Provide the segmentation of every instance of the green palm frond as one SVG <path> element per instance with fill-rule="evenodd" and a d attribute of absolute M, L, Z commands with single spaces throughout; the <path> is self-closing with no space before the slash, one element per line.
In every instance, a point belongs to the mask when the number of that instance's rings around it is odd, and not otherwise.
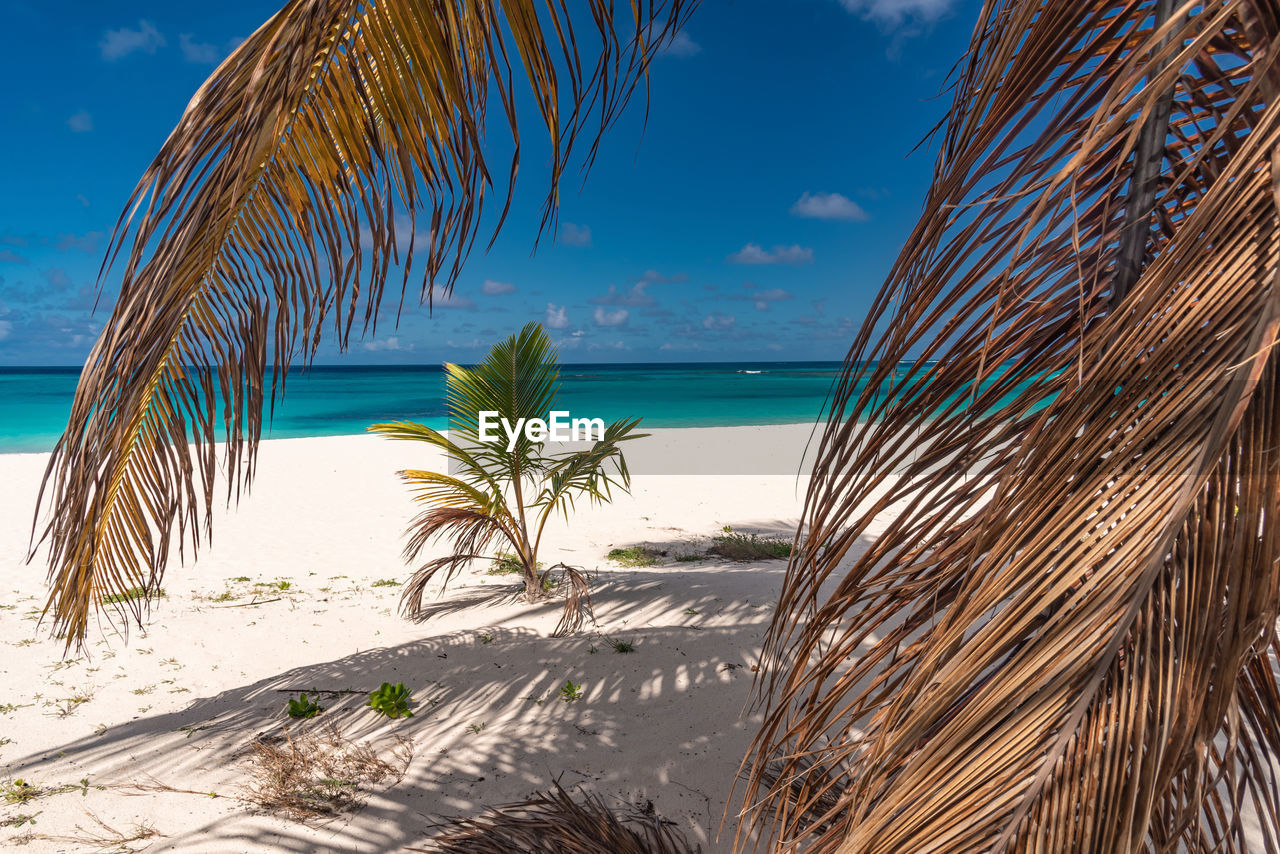
<path fill-rule="evenodd" d="M 561 455 L 547 466 L 545 486 L 532 503 L 532 507 L 542 508 L 545 515 L 553 515 L 558 511 L 567 519 L 577 497 L 585 496 L 591 504 L 606 503 L 611 500 L 614 488 L 626 491 L 630 488 L 630 472 L 620 446 L 620 442 L 647 437 L 651 434 L 634 432 L 641 419 L 617 420 L 606 426 L 603 436 L 588 449 Z"/>
<path fill-rule="evenodd" d="M 83 644 L 90 615 L 111 595 L 138 586 L 154 590 L 167 564 L 171 545 L 197 547 L 210 531 L 219 440 L 224 441 L 229 497 L 249 480 L 267 401 L 273 402 L 290 364 L 309 361 L 326 335 L 345 349 L 354 326 L 372 333 L 392 266 L 403 266 L 402 295 L 414 268 L 420 271 L 425 302 L 449 291 L 477 235 L 483 205 L 494 183 L 484 149 L 488 106 L 497 105 L 516 146 L 507 173 L 514 180 L 520 153 L 514 64 L 522 71 L 539 119 L 551 139 L 550 184 L 542 225 L 554 227 L 558 184 L 581 138 L 588 140 L 582 159 L 589 165 L 600 134 L 615 120 L 654 56 L 681 24 L 696 0 L 616 6 L 613 0 L 590 0 L 571 14 L 565 4 L 515 0 L 293 0 L 234 51 L 203 84 L 133 193 L 113 235 L 104 268 L 123 257 L 120 297 L 82 372 L 67 427 L 49 462 L 39 504 L 49 519 L 36 530 L 49 545 L 52 626 L 71 644 Z M 599 49 L 593 66 L 582 59 L 582 30 L 593 31 Z M 405 210 L 414 234 L 404 246 L 396 235 Z M 498 225 L 510 204 L 510 183 Z"/>
<path fill-rule="evenodd" d="M 489 459 L 476 457 L 476 453 L 484 453 L 488 449 L 473 442 L 465 447 L 439 431 L 417 422 L 398 421 L 369 425 L 367 431 L 395 440 L 424 442 L 441 450 L 458 465 L 472 486 L 486 486 L 494 494 L 501 493 L 502 487 L 488 465 Z"/>
<path fill-rule="evenodd" d="M 559 388 L 558 356 L 552 340 L 538 322 L 530 322 L 520 332 L 497 343 L 480 363 L 472 367 L 446 364 L 446 404 L 449 412 L 451 433 L 470 443 L 478 442 L 480 412 L 493 412 L 513 426 L 523 419 L 546 418 L 553 407 Z M 512 452 L 507 452 L 505 440 L 495 445 L 481 445 L 475 456 L 483 460 L 491 448 L 493 455 L 505 456 L 516 462 L 531 462 L 536 455 L 534 445 L 521 433 Z"/>
<path fill-rule="evenodd" d="M 400 471 L 400 476 L 410 488 L 415 500 L 439 506 L 473 510 L 493 516 L 504 524 L 510 519 L 499 487 L 494 492 L 488 492 L 462 480 L 443 473 L 418 470 Z"/>

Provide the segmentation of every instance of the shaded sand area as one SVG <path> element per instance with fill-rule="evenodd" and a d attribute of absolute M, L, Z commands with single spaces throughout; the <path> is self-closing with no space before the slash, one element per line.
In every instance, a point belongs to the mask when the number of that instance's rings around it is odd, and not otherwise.
<path fill-rule="evenodd" d="M 42 793 L 16 803 L 0 803 L 0 840 L 34 851 L 98 851 L 118 834 L 116 851 L 394 851 L 422 842 L 438 820 L 525 798 L 558 780 L 570 793 L 596 792 L 611 806 L 658 812 L 708 851 L 727 850 L 734 822 L 716 839 L 724 806 L 758 719 L 745 709 L 757 656 L 782 577 L 783 561 L 675 560 L 702 553 L 723 527 L 790 537 L 799 521 L 805 483 L 794 475 L 809 426 L 666 431 L 672 446 L 796 448 L 759 474 L 733 476 L 638 474 L 632 493 L 603 508 L 583 508 L 544 537 L 543 561 L 574 564 L 591 571 L 596 622 L 572 637 L 552 638 L 561 602 L 517 603 L 509 579 L 475 568 L 456 580 L 426 623 L 411 623 L 398 615 L 402 531 L 418 509 L 393 473 L 400 468 L 440 466 L 428 449 L 363 436 L 265 441 L 256 486 L 236 511 L 217 513 L 213 545 L 193 564 L 172 566 L 146 628 L 121 639 L 97 633 L 86 654 L 63 661 L 60 647 L 35 623 L 44 597 L 44 565 L 21 563 L 44 455 L 0 455 L 0 737 L 0 785 L 21 779 Z M 322 716 L 348 739 L 369 743 L 393 771 L 363 794 L 364 806 L 331 818 L 299 823 L 254 805 L 255 738 L 279 745 L 282 728 L 302 729 L 285 714 L 286 698 L 298 689 L 321 693 Z M 413 718 L 390 721 L 364 707 L 365 694 L 383 682 L 405 682 L 416 703 Z M 639 543 L 668 553 L 658 566 L 627 568 L 605 559 L 610 549 Z M 581 688 L 582 699 L 566 701 L 560 690 L 568 680 Z M 616 652 L 615 641 L 631 642 L 634 652 Z"/>

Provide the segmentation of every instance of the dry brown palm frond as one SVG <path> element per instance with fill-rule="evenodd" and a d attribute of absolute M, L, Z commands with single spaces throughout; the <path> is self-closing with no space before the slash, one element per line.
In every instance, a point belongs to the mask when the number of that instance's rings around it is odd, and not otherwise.
<path fill-rule="evenodd" d="M 587 618 L 594 619 L 589 583 L 586 575 L 581 569 L 561 563 L 552 567 L 542 574 L 542 583 L 545 588 L 552 570 L 558 569 L 562 572 L 557 587 L 562 588 L 565 602 L 561 617 L 552 633 L 552 637 L 562 637 L 578 631 Z"/>
<path fill-rule="evenodd" d="M 409 527 L 409 539 L 404 550 L 405 560 L 413 560 L 438 537 L 451 538 L 452 554 L 426 562 L 414 571 L 401 594 L 401 611 L 408 618 L 418 620 L 425 616 L 424 600 L 432 581 L 440 581 L 442 588 L 459 572 L 474 560 L 483 559 L 493 541 L 501 532 L 501 520 L 473 509 L 450 507 L 435 507 L 418 515 Z"/>
<path fill-rule="evenodd" d="M 444 825 L 444 831 L 431 839 L 427 848 L 407 849 L 435 854 L 510 854 L 517 851 L 526 854 L 696 854 L 702 849 L 691 845 L 679 831 L 656 815 L 637 812 L 619 817 L 597 796 L 587 796 L 580 802 L 576 801 L 557 783 L 553 791 L 537 793 L 528 801 L 492 809 L 475 818 L 457 818 Z"/>
<path fill-rule="evenodd" d="M 123 270 L 119 300 L 82 373 L 66 431 L 52 454 L 39 504 L 51 515 L 38 531 L 50 547 L 53 628 L 69 645 L 83 643 L 89 618 L 108 596 L 137 586 L 155 590 L 173 543 L 195 549 L 208 535 L 220 438 L 229 475 L 228 499 L 251 479 L 264 406 L 274 401 L 290 363 L 309 361 L 326 332 L 345 348 L 354 325 L 372 332 L 391 265 L 402 262 L 405 287 L 416 261 L 426 302 L 449 292 L 479 228 L 481 208 L 494 183 L 483 152 L 487 105 L 492 98 L 517 145 L 506 175 L 513 181 L 519 156 L 517 74 L 525 78 L 551 142 L 550 187 L 542 225 L 553 225 L 558 184 L 581 138 L 586 162 L 646 71 L 649 61 L 681 24 L 693 0 L 630 4 L 591 0 L 570 12 L 567 4 L 514 0 L 293 0 L 229 56 L 204 83 L 133 194 L 111 240 L 103 273 L 119 255 Z M 129 599 L 112 609 L 121 623 L 140 618 L 144 602 Z M 397 243 L 398 212 L 425 232 Z M 599 47 L 594 63 L 580 52 L 589 27 Z"/>
<path fill-rule="evenodd" d="M 1280 548 L 1280 371 L 1273 351 L 1280 322 L 1280 168 L 1280 7 L 1255 0 L 1183 3 L 1159 0 L 989 0 L 953 84 L 954 100 L 924 212 L 852 348 L 832 403 L 805 509 L 806 551 L 793 557 L 767 641 L 759 686 L 767 715 L 747 766 L 746 823 L 777 849 L 825 852 L 1247 851 L 1243 815 L 1255 812 L 1263 844 L 1275 849 L 1280 817 L 1273 758 L 1279 743 L 1275 636 Z M 902 510 L 873 534 L 872 521 L 891 505 Z M 838 775 L 839 808 L 827 803 Z"/>

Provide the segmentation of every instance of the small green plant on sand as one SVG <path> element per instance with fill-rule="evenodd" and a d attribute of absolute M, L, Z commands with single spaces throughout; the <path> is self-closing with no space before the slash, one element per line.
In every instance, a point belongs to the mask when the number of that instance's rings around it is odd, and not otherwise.
<path fill-rule="evenodd" d="M 479 734 L 487 727 L 486 723 L 483 722 L 479 723 L 473 723 L 468 725 L 467 730 L 473 734 Z"/>
<path fill-rule="evenodd" d="M 581 700 L 584 696 L 583 687 L 581 683 L 574 683 L 567 679 L 566 682 L 559 690 L 560 696 L 564 702 L 569 703 Z"/>
<path fill-rule="evenodd" d="M 0 827 L 7 827 L 18 828 L 27 824 L 36 825 L 35 817 L 41 813 L 29 814 L 23 814 L 19 813 L 11 817 L 0 822 Z M 15 837 L 14 844 L 18 844 Z"/>
<path fill-rule="evenodd" d="M 658 564 L 665 553 L 645 546 L 633 546 L 624 548 L 614 548 L 608 553 L 607 557 L 623 566 L 634 567 L 652 566 Z"/>
<path fill-rule="evenodd" d="M 372 583 L 372 587 L 378 588 L 379 587 L 396 587 L 400 585 L 400 581 L 393 579 L 381 579 Z"/>
<path fill-rule="evenodd" d="M 309 699 L 307 694 L 303 691 L 298 698 L 289 698 L 287 712 L 291 718 L 304 719 L 312 718 L 325 710 L 313 701 Z"/>
<path fill-rule="evenodd" d="M 31 784 L 20 777 L 4 784 L 0 789 L 0 793 L 6 804 L 19 804 L 40 796 L 43 792 L 42 788 Z"/>
<path fill-rule="evenodd" d="M 783 539 L 736 532 L 716 536 L 709 552 L 737 561 L 768 559 L 786 559 L 792 555 L 792 541 Z"/>
<path fill-rule="evenodd" d="M 131 601 L 144 599 L 148 597 L 148 592 L 145 587 L 136 586 L 123 591 L 122 593 L 112 594 L 103 599 L 104 604 L 119 604 Z M 152 598 L 162 597 L 166 595 L 165 590 L 157 590 L 150 594 Z"/>
<path fill-rule="evenodd" d="M 379 688 L 370 693 L 367 705 L 378 713 L 394 719 L 402 717 L 413 717 L 409 707 L 411 700 L 410 692 L 402 682 L 392 685 L 385 681 Z"/>
<path fill-rule="evenodd" d="M 616 654 L 628 654 L 635 651 L 635 647 L 633 642 L 626 640 L 610 640 L 606 641 Z"/>

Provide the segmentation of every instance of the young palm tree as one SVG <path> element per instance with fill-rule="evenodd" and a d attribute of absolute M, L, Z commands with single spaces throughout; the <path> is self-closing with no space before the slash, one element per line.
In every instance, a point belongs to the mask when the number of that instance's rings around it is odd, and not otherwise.
<path fill-rule="evenodd" d="M 511 441 L 500 429 L 496 435 L 486 426 L 487 440 L 481 440 L 481 416 L 515 426 L 529 419 L 547 419 L 555 407 L 559 385 L 556 350 L 544 329 L 536 322 L 494 346 L 483 361 L 471 369 L 450 363 L 445 366 L 449 432 L 447 436 L 422 424 L 404 421 L 371 425 L 369 430 L 392 439 L 424 442 L 444 451 L 459 475 L 409 469 L 400 473 L 419 501 L 431 506 L 411 524 L 405 558 L 415 560 L 423 549 L 441 537 L 452 539 L 452 553 L 426 562 L 413 574 L 401 601 L 409 616 L 421 616 L 425 588 L 440 573 L 444 582 L 474 560 L 498 560 L 492 549 L 496 541 L 511 549 L 521 569 L 526 601 L 534 602 L 545 596 L 553 568 L 541 571 L 537 560 L 545 525 L 559 513 L 567 519 L 577 499 L 594 504 L 610 502 L 614 489 L 629 490 L 630 475 L 619 443 L 648 435 L 634 432 L 640 418 L 609 423 L 588 449 L 550 453 L 520 430 Z M 556 631 L 557 635 L 578 628 L 589 604 L 584 576 L 573 568 L 559 564 L 569 584 L 564 615 Z"/>
<path fill-rule="evenodd" d="M 805 509 L 805 550 L 792 560 L 765 648 L 760 687 L 767 712 L 751 761 L 747 806 L 757 828 L 780 849 L 865 854 L 900 852 L 1234 852 L 1280 849 L 1280 797 L 1274 763 L 1280 749 L 1276 622 L 1280 583 L 1280 377 L 1275 346 L 1280 313 L 1280 5 L 1259 0 L 989 0 L 953 82 L 954 100 L 922 216 L 850 351 L 833 399 Z"/>
<path fill-rule="evenodd" d="M 514 143 L 507 192 L 495 230 L 504 218 L 519 161 L 518 82 L 523 79 L 550 140 L 550 185 L 541 225 L 554 228 L 558 184 L 583 139 L 588 167 L 601 134 L 614 122 L 655 55 L 676 34 L 696 0 L 615 4 L 615 0 L 566 4 L 536 0 L 292 0 L 230 55 L 202 86 L 133 194 L 111 241 L 103 273 L 122 251 L 125 256 L 119 298 L 81 374 L 67 427 L 49 462 L 39 503 L 50 515 L 37 531 L 49 546 L 51 592 L 46 609 L 69 646 L 84 643 L 90 616 L 101 609 L 124 625 L 142 618 L 143 601 L 118 594 L 133 588 L 157 589 L 174 545 L 195 549 L 209 536 L 216 471 L 229 471 L 228 500 L 250 481 L 265 406 L 278 394 L 292 362 L 308 363 L 326 334 L 344 350 L 353 331 L 373 333 L 392 263 L 403 262 L 402 301 L 415 262 L 421 271 L 423 303 L 448 294 L 480 228 L 482 207 L 494 184 L 485 146 L 489 106 L 497 106 Z"/>

